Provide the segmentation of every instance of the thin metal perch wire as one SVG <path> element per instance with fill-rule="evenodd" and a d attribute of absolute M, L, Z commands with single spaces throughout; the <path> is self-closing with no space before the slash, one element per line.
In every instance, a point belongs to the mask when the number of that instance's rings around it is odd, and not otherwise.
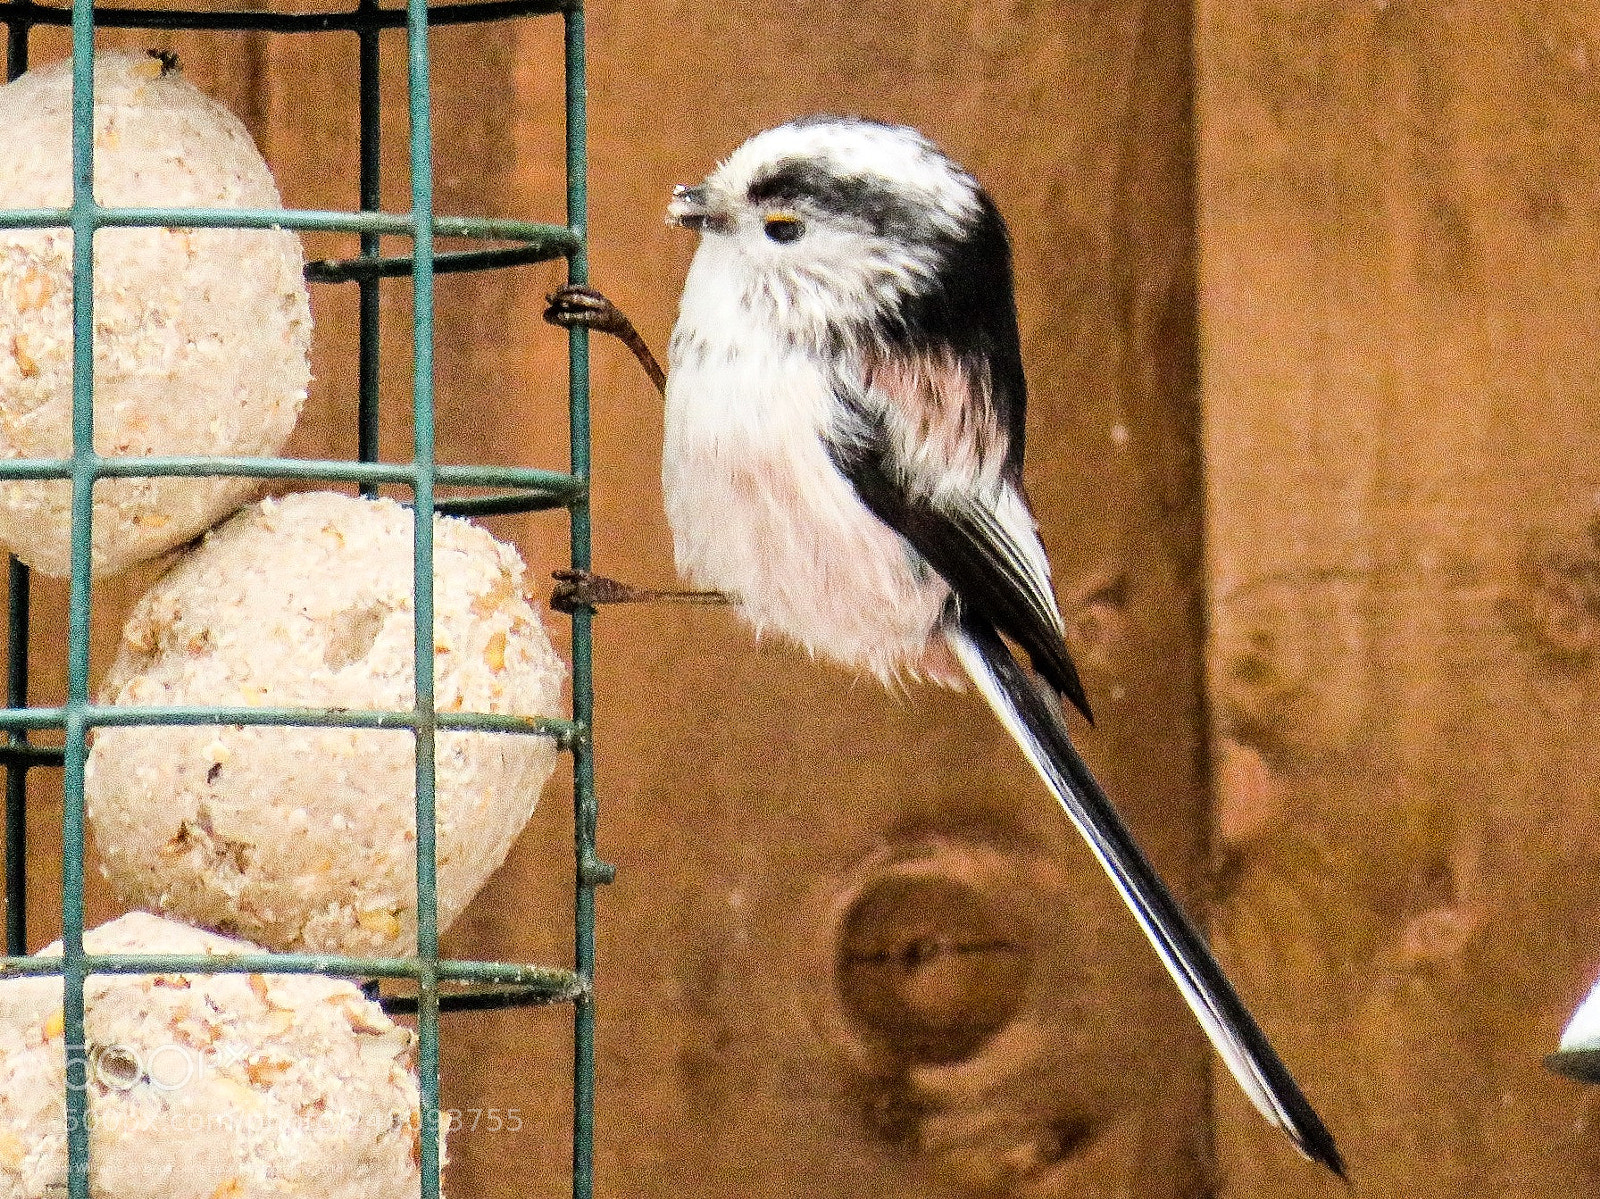
<path fill-rule="evenodd" d="M 68 1199 L 88 1199 L 89 1161 L 83 987 L 87 975 L 174 972 L 305 973 L 412 981 L 416 995 L 391 998 L 391 1009 L 414 1011 L 418 1021 L 422 1199 L 439 1196 L 439 1012 L 554 1002 L 574 1004 L 573 1196 L 592 1195 L 594 890 L 614 873 L 596 854 L 597 807 L 590 736 L 593 717 L 591 611 L 573 613 L 571 721 L 435 711 L 433 692 L 433 515 L 570 509 L 572 568 L 590 567 L 588 341 L 584 328 L 569 332 L 570 472 L 436 464 L 433 362 L 435 274 L 493 269 L 566 257 L 572 282 L 587 282 L 584 33 L 582 0 L 506 0 L 427 7 L 426 0 L 408 0 L 404 12 L 362 0 L 352 9 L 312 13 L 95 8 L 86 0 L 64 7 L 3 0 L 9 79 L 26 71 L 31 28 L 70 24 L 73 39 L 72 204 L 66 209 L 0 211 L 0 228 L 72 228 L 74 281 L 92 279 L 94 230 L 111 227 L 287 228 L 360 234 L 358 257 L 309 263 L 306 277 L 318 283 L 356 282 L 359 290 L 358 462 L 189 456 L 104 458 L 93 449 L 93 290 L 74 285 L 73 450 L 70 459 L 0 461 L 0 479 L 63 479 L 73 483 L 67 696 L 62 707 L 28 707 L 29 571 L 14 558 L 9 562 L 7 687 L 0 760 L 6 774 L 6 957 L 0 960 L 0 977 L 61 975 L 67 1063 Z M 233 724 L 410 729 L 416 745 L 417 953 L 406 958 L 363 958 L 328 954 L 88 955 L 83 950 L 84 774 L 89 728 L 173 724 Z M 92 704 L 88 690 L 92 488 L 100 478 L 221 475 L 355 483 L 370 497 L 383 482 L 410 488 L 414 512 L 415 703 L 407 711 L 348 711 L 303 708 L 113 707 Z M 99 207 L 93 200 L 93 32 L 98 27 L 304 33 L 355 32 L 360 47 L 360 212 Z M 462 729 L 550 736 L 574 755 L 575 941 L 573 968 L 439 959 L 435 878 L 435 732 Z M 433 213 L 428 35 L 430 26 L 556 13 L 565 24 L 567 193 L 565 225 L 442 216 Z M 26 958 L 26 773 L 43 765 L 63 768 L 62 957 Z M 379 286 L 382 279 L 409 276 L 413 287 L 413 455 L 409 464 L 378 463 Z M 409 92 L 411 207 L 405 214 L 380 212 L 379 34 L 405 28 Z M 518 243 L 510 247 L 437 253 L 439 236 Z M 386 234 L 411 238 L 410 257 L 380 256 L 379 237 Z M 29 745 L 28 731 L 63 729 L 61 748 Z M 439 486 L 484 489 L 496 494 L 440 498 Z"/>

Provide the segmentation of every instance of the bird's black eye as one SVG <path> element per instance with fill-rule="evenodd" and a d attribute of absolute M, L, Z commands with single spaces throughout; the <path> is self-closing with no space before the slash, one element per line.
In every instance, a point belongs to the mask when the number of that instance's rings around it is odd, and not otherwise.
<path fill-rule="evenodd" d="M 802 236 L 805 231 L 804 222 L 795 215 L 787 213 L 779 213 L 767 216 L 764 225 L 766 236 L 773 241 L 784 244 L 792 243 Z"/>

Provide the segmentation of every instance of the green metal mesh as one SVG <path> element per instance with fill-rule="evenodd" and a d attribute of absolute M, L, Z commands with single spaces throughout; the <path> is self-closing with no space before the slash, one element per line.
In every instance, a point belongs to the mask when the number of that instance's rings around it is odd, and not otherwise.
<path fill-rule="evenodd" d="M 72 205 L 60 210 L 0 211 L 0 228 L 70 227 L 74 234 L 73 454 L 69 459 L 0 461 L 0 479 L 71 479 L 73 495 L 66 701 L 60 708 L 28 706 L 29 572 L 14 557 L 9 563 L 8 672 L 0 761 L 6 772 L 6 950 L 0 977 L 61 974 L 67 1062 L 68 1199 L 87 1199 L 89 1159 L 83 988 L 87 974 L 175 972 L 314 973 L 354 978 L 411 980 L 416 994 L 388 1004 L 417 1014 L 421 1100 L 421 1196 L 439 1195 L 439 1059 L 441 1011 L 569 1001 L 574 1009 L 573 1195 L 585 1199 L 592 1194 L 594 892 L 613 872 L 595 855 L 597 809 L 589 731 L 592 721 L 591 615 L 586 609 L 572 616 L 572 720 L 435 712 L 433 690 L 433 513 L 476 514 L 569 509 L 573 568 L 590 566 L 588 348 L 585 330 L 570 332 L 570 471 L 437 465 L 434 450 L 434 276 L 442 272 L 491 269 L 566 257 L 572 281 L 586 282 L 586 173 L 583 0 L 495 0 L 428 7 L 426 0 L 408 0 L 404 11 L 361 0 L 352 9 L 315 13 L 117 9 L 75 0 L 70 8 L 0 0 L 0 18 L 8 27 L 8 78 L 26 70 L 30 29 L 43 25 L 71 26 L 73 47 Z M 418 910 L 416 955 L 381 959 L 318 954 L 184 955 L 87 955 L 83 950 L 84 776 L 88 730 L 106 725 L 326 725 L 411 730 L 415 741 Z M 358 484 L 364 495 L 387 483 L 410 489 L 414 509 L 415 704 L 407 711 L 182 706 L 107 707 L 89 697 L 90 555 L 93 484 L 102 478 L 208 474 Z M 279 228 L 359 233 L 359 257 L 308 264 L 311 282 L 356 284 L 360 292 L 358 386 L 359 462 L 207 457 L 117 458 L 93 451 L 93 288 L 93 232 L 115 226 Z M 99 207 L 92 197 L 93 38 L 96 27 L 355 35 L 359 43 L 360 212 Z M 552 737 L 575 758 L 575 943 L 573 968 L 439 959 L 435 884 L 435 731 L 466 729 Z M 498 20 L 560 14 L 565 26 L 567 207 L 565 225 L 436 215 L 433 210 L 429 77 L 429 26 Z M 39 766 L 63 770 L 62 958 L 25 957 L 26 774 Z M 379 282 L 409 275 L 413 289 L 413 456 L 409 463 L 378 463 Z M 379 212 L 379 33 L 400 27 L 406 31 L 409 91 L 411 208 L 405 213 Z M 439 236 L 517 243 L 511 246 L 436 254 Z M 386 233 L 411 239 L 410 257 L 381 257 L 378 238 Z M 63 729 L 62 749 L 29 744 L 28 731 Z M 495 493 L 449 500 L 435 494 L 438 487 L 475 487 Z"/>

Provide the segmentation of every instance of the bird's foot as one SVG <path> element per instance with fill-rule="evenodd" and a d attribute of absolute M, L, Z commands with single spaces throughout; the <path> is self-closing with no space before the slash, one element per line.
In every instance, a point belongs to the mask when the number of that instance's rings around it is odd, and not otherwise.
<path fill-rule="evenodd" d="M 550 602 L 553 609 L 570 614 L 580 608 L 629 603 L 648 603 L 663 602 L 701 604 L 725 604 L 731 601 L 724 593 L 716 591 L 663 590 L 639 588 L 582 570 L 559 570 L 551 575 L 557 581 Z"/>
<path fill-rule="evenodd" d="M 568 283 L 548 295 L 544 318 L 548 323 L 567 328 L 578 326 L 619 336 L 633 330 L 632 322 L 602 293 L 586 285 Z"/>
<path fill-rule="evenodd" d="M 659 392 L 664 389 L 665 375 L 652 353 L 627 316 L 602 293 L 587 285 L 568 283 L 548 295 L 544 319 L 551 324 L 568 329 L 579 327 L 615 336 L 630 349 Z"/>

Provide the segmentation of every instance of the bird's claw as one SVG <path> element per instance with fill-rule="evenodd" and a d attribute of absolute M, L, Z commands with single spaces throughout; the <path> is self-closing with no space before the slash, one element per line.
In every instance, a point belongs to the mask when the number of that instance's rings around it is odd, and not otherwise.
<path fill-rule="evenodd" d="M 583 570 L 559 570 L 551 573 L 556 583 L 550 601 L 551 608 L 569 615 L 580 609 L 627 603 L 669 602 L 711 604 L 728 603 L 728 597 L 719 591 L 668 591 L 639 588 Z"/>
<path fill-rule="evenodd" d="M 657 390 L 664 393 L 665 375 L 649 348 L 626 315 L 602 293 L 584 284 L 568 283 L 548 295 L 544 319 L 551 324 L 568 329 L 582 328 L 615 336 L 629 348 Z"/>
<path fill-rule="evenodd" d="M 634 598 L 635 589 L 623 583 L 583 570 L 559 570 L 551 573 L 556 583 L 549 603 L 554 610 L 571 614 L 580 608 L 625 602 Z"/>
<path fill-rule="evenodd" d="M 631 322 L 605 295 L 587 285 L 568 283 L 546 296 L 547 307 L 543 315 L 546 322 L 565 328 L 581 327 L 622 337 L 632 330 Z"/>

